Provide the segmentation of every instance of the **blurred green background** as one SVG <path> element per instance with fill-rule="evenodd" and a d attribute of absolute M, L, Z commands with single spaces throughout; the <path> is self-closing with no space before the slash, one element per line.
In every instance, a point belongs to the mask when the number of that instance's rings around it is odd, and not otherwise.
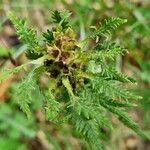
<path fill-rule="evenodd" d="M 9 66 L 13 67 L 10 61 L 10 54 L 16 59 L 18 64 L 25 62 L 24 52 L 27 47 L 20 42 L 17 37 L 10 21 L 8 20 L 7 15 L 9 11 L 14 12 L 16 16 L 28 18 L 27 19 L 30 25 L 34 27 L 39 31 L 44 31 L 51 26 L 51 22 L 50 15 L 52 10 L 61 10 L 66 9 L 72 12 L 72 25 L 78 33 L 78 38 L 83 39 L 89 32 L 89 26 L 96 25 L 102 20 L 110 16 L 126 18 L 129 21 L 110 37 L 108 36 L 128 49 L 129 53 L 123 56 L 118 57 L 116 61 L 116 68 L 120 71 L 132 76 L 139 82 L 132 90 L 136 92 L 144 98 L 140 101 L 137 101 L 137 107 L 129 111 L 134 120 L 140 124 L 141 128 L 146 130 L 150 130 L 150 0 L 0 0 L 0 71 Z M 0 150 L 80 150 L 88 150 L 89 148 L 83 140 L 79 139 L 77 134 L 73 131 L 71 126 L 64 124 L 60 127 L 46 121 L 41 110 L 41 102 L 35 101 L 32 107 L 33 117 L 29 121 L 19 108 L 15 100 L 15 91 L 20 77 L 24 75 L 22 73 L 17 76 L 13 76 L 6 81 L 0 84 Z M 113 122 L 116 129 L 110 133 L 106 134 L 104 146 L 106 150 L 150 150 L 150 141 L 146 141 L 138 137 L 132 132 L 119 123 L 116 119 L 112 117 Z M 34 93 L 36 99 L 39 93 Z"/>

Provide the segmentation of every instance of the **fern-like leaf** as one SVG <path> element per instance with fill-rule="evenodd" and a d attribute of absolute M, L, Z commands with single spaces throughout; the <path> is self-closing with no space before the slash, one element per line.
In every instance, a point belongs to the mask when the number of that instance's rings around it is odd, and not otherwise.
<path fill-rule="evenodd" d="M 103 23 L 102 23 L 100 28 L 99 28 L 89 37 L 94 38 L 97 36 L 101 36 L 107 33 L 109 33 L 110 35 L 111 30 L 114 30 L 121 25 L 127 22 L 127 20 L 126 19 L 116 18 L 112 18 L 114 17 L 106 19 L 105 19 Z"/>
<path fill-rule="evenodd" d="M 123 112 L 123 111 L 118 109 L 106 104 L 102 101 L 100 101 L 100 103 L 103 107 L 107 109 L 111 112 L 117 115 L 120 121 L 128 127 L 132 129 L 136 133 L 142 137 L 146 139 L 150 139 L 150 136 L 142 131 L 138 125 L 133 121 L 132 120 L 128 115 L 127 113 Z"/>
<path fill-rule="evenodd" d="M 26 65 L 26 64 L 19 66 L 18 67 L 7 70 L 3 71 L 5 70 L 1 71 L 0 76 L 0 82 L 1 82 L 14 74 L 18 73 L 19 72 L 24 69 L 24 68 Z"/>
<path fill-rule="evenodd" d="M 33 59 L 35 59 L 41 57 L 42 53 L 41 55 L 40 51 L 41 50 L 38 42 L 37 35 L 36 31 L 34 29 L 30 29 L 27 25 L 26 21 L 24 19 L 20 19 L 12 14 L 11 12 L 9 15 L 9 17 L 10 19 L 14 25 L 17 32 L 17 34 L 24 43 L 27 44 L 28 48 L 26 53 L 27 53 L 28 58 Z"/>
<path fill-rule="evenodd" d="M 102 69 L 100 76 L 105 78 L 107 80 L 114 80 L 126 83 L 135 83 L 136 81 L 132 78 L 128 76 L 117 71 L 115 68 L 106 66 L 104 63 L 101 63 L 101 71 Z"/>
<path fill-rule="evenodd" d="M 22 80 L 22 81 L 19 86 L 17 90 L 17 93 L 16 94 L 18 103 L 20 106 L 20 107 L 23 111 L 23 113 L 24 111 L 29 119 L 31 116 L 30 108 L 29 107 L 30 102 L 31 104 L 32 98 L 32 94 L 33 90 L 35 90 L 34 84 L 35 86 L 35 81 L 33 81 L 32 74 L 32 73 L 30 74 L 23 79 Z"/>
<path fill-rule="evenodd" d="M 94 54 L 92 55 L 94 59 L 100 59 L 104 60 L 108 58 L 112 60 L 114 60 L 116 57 L 117 56 L 124 53 L 126 50 L 123 48 L 119 46 L 114 43 L 110 43 L 112 44 L 107 44 L 107 47 L 104 46 L 106 45 L 102 45 L 102 44 L 95 47 L 94 50 Z"/>
<path fill-rule="evenodd" d="M 46 42 L 49 44 L 51 44 L 54 39 L 53 32 L 49 30 L 46 30 L 48 31 L 43 33 L 43 37 L 44 37 Z"/>
<path fill-rule="evenodd" d="M 31 102 L 34 100 L 33 93 L 35 91 L 39 93 L 41 93 L 39 88 L 37 84 L 37 80 L 38 76 L 36 73 L 36 70 L 38 69 L 33 69 L 35 70 L 31 71 L 28 75 L 23 78 L 16 91 L 16 94 L 15 94 L 17 98 L 17 101 L 20 106 L 20 107 L 23 111 L 23 113 L 24 111 L 29 119 L 31 117 L 30 106 Z"/>
<path fill-rule="evenodd" d="M 123 89 L 116 84 L 113 84 L 112 82 L 105 80 L 102 78 L 96 78 L 95 81 L 93 79 L 93 87 L 95 90 L 96 91 L 100 94 L 102 93 L 106 93 L 106 95 L 112 97 L 110 96 L 124 99 L 132 99 L 136 100 L 141 99 L 141 97 L 134 94 L 130 92 Z"/>
<path fill-rule="evenodd" d="M 67 20 L 68 17 L 70 17 L 71 13 L 67 11 L 63 11 L 61 12 L 60 10 L 60 12 L 56 10 L 56 11 L 53 12 L 52 17 L 54 23 L 59 23 L 61 25 L 62 29 L 65 29 L 69 27 L 70 26 L 68 21 Z"/>
<path fill-rule="evenodd" d="M 56 23 L 60 23 L 62 19 L 61 15 L 59 11 L 55 10 L 52 15 L 53 22 Z"/>
<path fill-rule="evenodd" d="M 60 109 L 59 102 L 56 101 L 54 96 L 51 91 L 49 91 L 47 92 L 45 98 L 46 96 L 46 106 L 45 107 L 46 119 L 52 121 L 57 121 L 58 115 L 60 111 Z"/>
<path fill-rule="evenodd" d="M 77 113 L 73 113 L 71 117 L 72 124 L 74 125 L 76 129 L 86 140 L 91 145 L 93 149 L 98 150 L 102 150 L 102 146 L 99 141 L 98 139 L 99 139 L 98 133 L 98 129 L 97 125 L 93 120 L 89 120 L 81 116 L 76 114 Z"/>

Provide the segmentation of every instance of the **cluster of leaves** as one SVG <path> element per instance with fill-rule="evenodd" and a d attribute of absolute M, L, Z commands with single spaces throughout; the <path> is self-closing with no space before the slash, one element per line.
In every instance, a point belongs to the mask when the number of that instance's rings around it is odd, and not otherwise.
<path fill-rule="evenodd" d="M 115 68 L 107 63 L 114 61 L 117 56 L 124 53 L 126 50 L 115 44 L 110 41 L 109 42 L 104 39 L 103 41 L 99 41 L 97 37 L 102 37 L 109 33 L 113 30 L 118 29 L 116 28 L 127 21 L 125 19 L 117 18 L 109 18 L 104 21 L 99 28 L 84 40 L 82 41 L 76 41 L 76 34 L 73 30 L 67 19 L 71 14 L 66 11 L 62 12 L 54 11 L 52 17 L 55 27 L 42 34 L 44 39 L 42 44 L 39 44 L 34 30 L 27 27 L 27 25 L 25 21 L 18 18 L 12 14 L 10 14 L 10 18 L 16 28 L 18 34 L 28 47 L 27 54 L 28 59 L 34 59 L 26 64 L 35 64 L 33 70 L 29 70 L 29 74 L 24 78 L 18 89 L 18 101 L 23 111 L 30 117 L 30 105 L 32 105 L 32 92 L 38 90 L 40 94 L 44 97 L 43 104 L 45 111 L 48 120 L 57 123 L 64 121 L 68 121 L 80 134 L 91 145 L 93 149 L 102 149 L 100 138 L 104 133 L 100 130 L 105 129 L 112 130 L 112 124 L 106 114 L 108 111 L 116 115 L 121 122 L 144 138 L 149 139 L 149 136 L 141 130 L 138 126 L 128 115 L 124 109 L 135 105 L 127 101 L 130 99 L 139 99 L 142 98 L 128 91 L 120 86 L 120 83 L 135 83 L 134 79 L 116 71 Z M 47 92 L 40 90 L 40 79 L 43 75 L 47 76 L 49 83 L 47 86 Z M 90 43 L 94 39 L 96 44 L 93 48 L 85 49 L 85 44 Z M 3 74 L 3 80 L 5 74 Z"/>

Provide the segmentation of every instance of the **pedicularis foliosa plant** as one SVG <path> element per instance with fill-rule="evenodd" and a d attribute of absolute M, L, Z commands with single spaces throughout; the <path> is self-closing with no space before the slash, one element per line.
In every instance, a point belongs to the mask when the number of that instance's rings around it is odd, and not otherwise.
<path fill-rule="evenodd" d="M 125 125 L 130 128 L 143 138 L 149 139 L 149 136 L 140 129 L 137 125 L 128 115 L 125 111 L 127 108 L 135 105 L 127 101 L 134 99 L 136 100 L 142 98 L 121 87 L 120 83 L 135 83 L 134 79 L 116 71 L 116 69 L 109 63 L 114 61 L 117 56 L 126 52 L 127 50 L 110 41 L 105 35 L 108 35 L 119 26 L 125 23 L 126 19 L 116 18 L 109 18 L 103 21 L 100 25 L 100 27 L 95 28 L 84 40 L 80 41 L 76 39 L 77 34 L 72 28 L 68 19 L 71 13 L 64 11 L 54 11 L 52 14 L 52 18 L 54 26 L 51 30 L 47 30 L 47 32 L 42 33 L 43 38 L 43 42 L 39 41 L 35 30 L 28 27 L 26 21 L 18 18 L 11 13 L 10 14 L 10 19 L 13 23 L 19 37 L 27 46 L 26 56 L 30 61 L 13 69 L 3 72 L 0 77 L 0 80 L 4 80 L 7 77 L 22 70 L 23 69 L 28 66 L 32 66 L 32 70 L 30 67 L 27 75 L 23 79 L 18 88 L 17 93 L 18 102 L 21 108 L 30 118 L 31 114 L 30 108 L 33 100 L 32 96 L 35 89 L 44 96 L 43 109 L 45 113 L 46 119 L 55 123 L 66 121 L 74 127 L 79 133 L 92 147 L 92 149 L 102 149 L 102 146 L 100 142 L 100 138 L 104 133 L 101 129 L 105 129 L 112 130 L 112 125 L 111 120 L 108 116 L 108 112 L 114 114 Z M 40 90 L 40 80 L 42 76 L 46 76 L 49 82 L 46 86 L 47 90 L 42 92 L 43 88 Z"/>

